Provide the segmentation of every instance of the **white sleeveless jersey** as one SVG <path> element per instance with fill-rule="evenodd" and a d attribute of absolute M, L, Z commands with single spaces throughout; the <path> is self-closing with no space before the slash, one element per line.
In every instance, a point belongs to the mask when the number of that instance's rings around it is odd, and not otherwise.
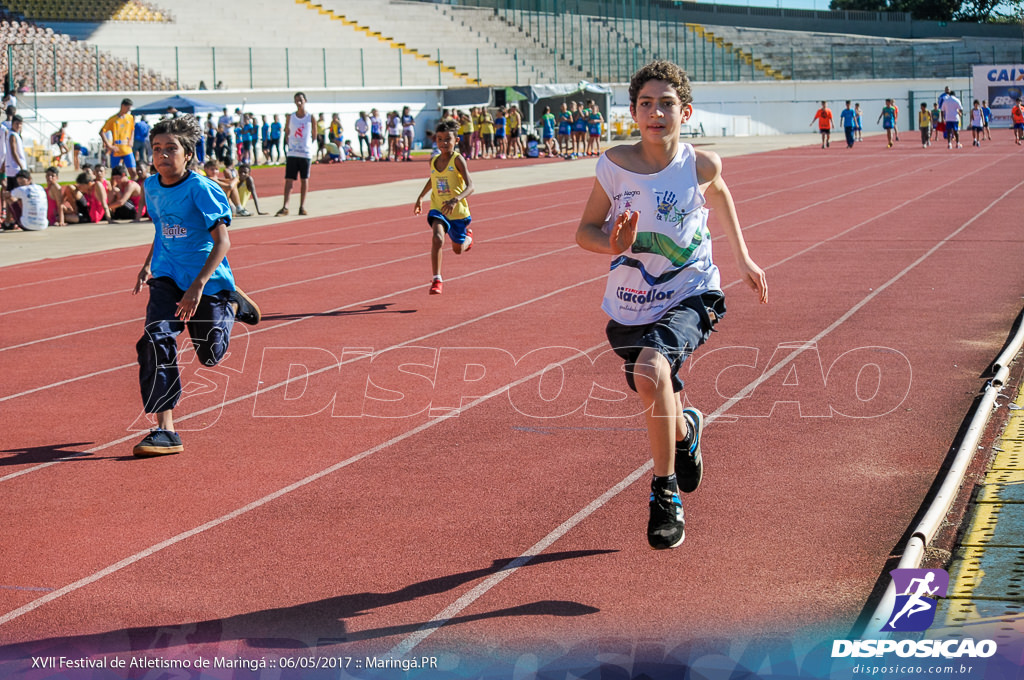
<path fill-rule="evenodd" d="M 312 114 L 307 112 L 306 116 L 300 118 L 294 113 L 289 115 L 289 133 L 287 155 L 297 157 L 312 159 L 313 155 L 310 126 L 314 125 Z"/>
<path fill-rule="evenodd" d="M 596 177 L 613 205 L 603 228 L 609 234 L 616 217 L 627 210 L 639 213 L 637 240 L 632 247 L 612 260 L 602 309 L 614 320 L 624 325 L 644 325 L 656 321 L 668 310 L 687 298 L 720 289 L 719 272 L 712 259 L 711 237 L 707 225 L 708 214 L 697 178 L 694 148 L 688 144 L 681 144 L 677 156 L 660 172 L 648 175 L 631 172 L 618 166 L 603 153 L 597 164 Z"/>

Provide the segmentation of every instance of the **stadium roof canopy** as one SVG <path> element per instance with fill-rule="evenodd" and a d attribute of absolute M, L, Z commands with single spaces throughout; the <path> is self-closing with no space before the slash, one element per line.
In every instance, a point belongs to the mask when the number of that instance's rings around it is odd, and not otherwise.
<path fill-rule="evenodd" d="M 213 112 L 220 111 L 223 107 L 219 105 L 178 95 L 174 95 L 133 109 L 133 114 L 165 114 L 172 106 L 177 112 L 184 113 Z"/>

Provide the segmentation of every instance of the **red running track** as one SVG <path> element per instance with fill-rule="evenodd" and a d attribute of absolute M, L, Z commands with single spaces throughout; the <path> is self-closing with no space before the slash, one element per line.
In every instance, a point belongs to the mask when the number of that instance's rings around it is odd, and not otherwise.
<path fill-rule="evenodd" d="M 618 362 L 606 353 L 600 304 L 606 261 L 574 246 L 573 233 L 592 179 L 485 194 L 472 200 L 477 246 L 465 256 L 445 255 L 446 294 L 429 297 L 428 233 L 404 207 L 238 231 L 230 256 L 239 283 L 260 300 L 266 317 L 257 328 L 237 326 L 230 357 L 217 369 L 188 369 L 188 395 L 176 412 L 186 448 L 184 455 L 137 461 L 129 454 L 142 429 L 133 355 L 146 301 L 127 293 L 145 248 L 6 267 L 1 287 L 0 493 L 9 518 L 0 528 L 0 674 L 48 677 L 26 667 L 32 654 L 211 656 L 324 655 L 436 654 L 455 668 L 572 656 L 705 649 L 711 640 L 848 632 L 936 475 L 988 364 L 998 352 L 1019 309 L 1024 242 L 1018 232 L 1024 157 L 1015 146 L 947 152 L 859 147 L 853 151 L 805 148 L 726 160 L 726 172 L 754 259 L 769 272 L 770 305 L 738 285 L 727 245 L 716 244 L 730 311 L 711 341 L 685 369 L 686 399 L 716 417 L 705 433 L 706 482 L 684 501 L 688 532 L 681 549 L 648 551 L 644 535 L 649 457 L 636 398 L 624 396 Z"/>

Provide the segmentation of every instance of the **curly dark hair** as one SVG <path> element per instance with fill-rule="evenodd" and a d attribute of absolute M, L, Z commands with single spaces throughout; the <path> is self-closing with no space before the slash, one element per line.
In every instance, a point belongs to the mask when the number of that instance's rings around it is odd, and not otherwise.
<path fill-rule="evenodd" d="M 162 120 L 153 126 L 150 133 L 150 139 L 163 134 L 174 136 L 182 147 L 189 161 L 194 160 L 196 147 L 203 135 L 202 127 L 196 118 L 191 114 L 182 114 L 177 117 Z"/>
<path fill-rule="evenodd" d="M 437 125 L 435 129 L 435 133 L 445 132 L 453 134 L 457 134 L 459 127 L 458 123 L 452 119 L 442 119 Z"/>
<path fill-rule="evenodd" d="M 692 94 L 689 77 L 681 67 L 671 61 L 663 60 L 657 60 L 649 63 L 643 67 L 632 76 L 629 89 L 629 95 L 631 106 L 635 107 L 640 90 L 648 82 L 652 80 L 659 80 L 669 83 L 675 90 L 683 106 L 692 103 Z"/>

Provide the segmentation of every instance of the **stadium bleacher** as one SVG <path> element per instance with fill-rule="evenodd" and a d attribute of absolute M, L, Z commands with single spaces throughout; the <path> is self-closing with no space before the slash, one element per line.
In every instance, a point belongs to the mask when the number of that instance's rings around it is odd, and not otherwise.
<path fill-rule="evenodd" d="M 28 19 L 36 21 L 89 21 L 168 22 L 172 20 L 170 13 L 140 0 L 90 0 L 86 2 L 71 0 L 5 0 L 3 4 L 8 11 L 19 14 Z"/>

